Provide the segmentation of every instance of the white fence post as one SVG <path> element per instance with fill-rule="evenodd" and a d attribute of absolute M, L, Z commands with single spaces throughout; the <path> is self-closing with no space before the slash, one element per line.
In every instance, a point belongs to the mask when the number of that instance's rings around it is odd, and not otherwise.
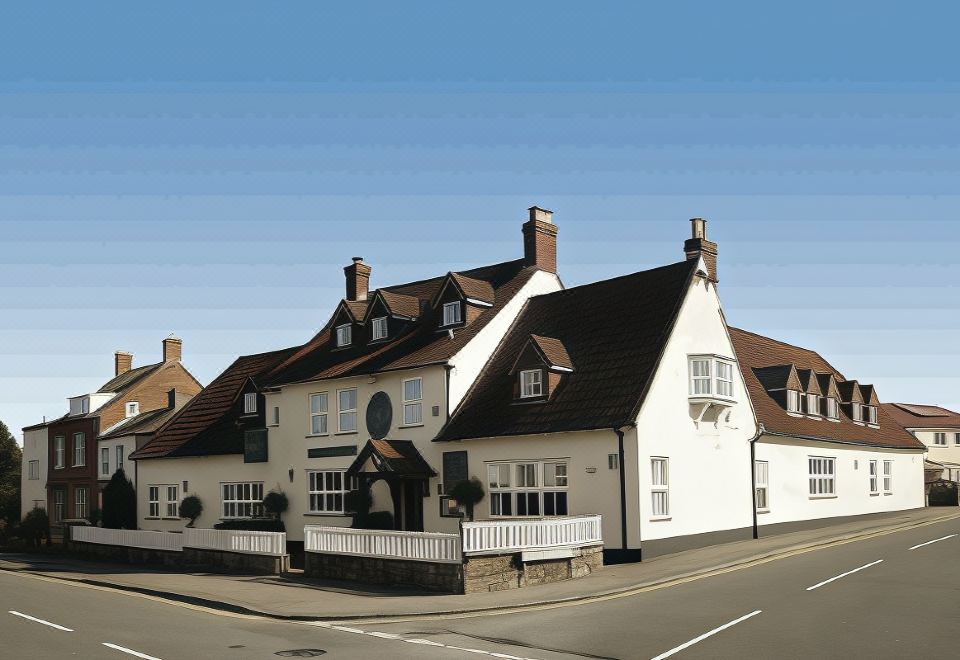
<path fill-rule="evenodd" d="M 463 553 L 468 554 L 492 554 L 501 552 L 583 546 L 602 543 L 602 520 L 600 515 L 587 515 L 537 519 L 503 519 L 468 522 L 463 523 Z"/>

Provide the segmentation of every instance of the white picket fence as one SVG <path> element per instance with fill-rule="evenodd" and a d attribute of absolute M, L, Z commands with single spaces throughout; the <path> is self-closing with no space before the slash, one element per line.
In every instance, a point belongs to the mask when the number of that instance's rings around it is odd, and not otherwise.
<path fill-rule="evenodd" d="M 459 535 L 437 533 L 358 529 L 309 525 L 304 528 L 305 551 L 309 552 L 443 563 L 460 563 L 462 559 L 460 539 Z"/>
<path fill-rule="evenodd" d="M 286 534 L 279 532 L 185 528 L 183 532 L 183 543 L 184 547 L 207 549 L 232 552 L 263 554 L 278 556 L 286 555 Z"/>
<path fill-rule="evenodd" d="M 286 534 L 277 532 L 262 532 L 256 531 L 185 528 L 182 533 L 153 531 L 108 529 L 92 526 L 70 526 L 72 541 L 180 552 L 185 547 L 244 553 L 282 556 L 286 554 Z"/>
<path fill-rule="evenodd" d="M 114 529 L 77 525 L 69 527 L 72 541 L 111 545 L 180 552 L 183 548 L 184 534 L 154 531 Z"/>
<path fill-rule="evenodd" d="M 602 520 L 600 515 L 587 515 L 537 519 L 504 519 L 463 522 L 463 554 L 494 554 L 505 552 L 548 549 L 562 547 L 580 547 L 602 542 Z"/>

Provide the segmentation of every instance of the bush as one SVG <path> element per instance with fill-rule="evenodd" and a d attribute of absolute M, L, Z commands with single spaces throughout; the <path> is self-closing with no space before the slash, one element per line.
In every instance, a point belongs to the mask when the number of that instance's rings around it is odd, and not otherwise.
<path fill-rule="evenodd" d="M 395 530 L 393 514 L 388 511 L 375 511 L 369 513 L 366 517 L 365 523 L 363 529 L 380 530 Z"/>
<path fill-rule="evenodd" d="M 286 532 L 285 527 L 283 522 L 278 519 L 262 518 L 252 519 L 229 520 L 218 523 L 214 525 L 214 529 L 229 530 L 259 531 L 278 532 Z"/>
<path fill-rule="evenodd" d="M 189 495 L 183 499 L 179 506 L 178 513 L 180 519 L 189 519 L 188 527 L 193 527 L 197 518 L 202 514 L 203 508 L 201 500 L 196 495 Z"/>
<path fill-rule="evenodd" d="M 450 490 L 449 494 L 457 503 L 465 508 L 468 520 L 473 520 L 473 513 L 475 505 L 483 499 L 485 492 L 482 484 L 475 476 L 469 480 L 461 481 L 454 485 Z"/>
<path fill-rule="evenodd" d="M 113 475 L 103 491 L 103 507 L 101 512 L 102 526 L 106 528 L 117 529 L 137 529 L 136 502 L 136 492 L 132 483 L 126 476 L 124 471 L 121 467 Z"/>
<path fill-rule="evenodd" d="M 262 503 L 265 511 L 270 514 L 278 518 L 281 514 L 287 510 L 288 506 L 288 497 L 281 491 L 270 491 L 264 498 Z"/>
<path fill-rule="evenodd" d="M 940 480 L 931 484 L 929 496 L 929 506 L 958 506 L 958 489 L 957 484 L 949 481 Z"/>
<path fill-rule="evenodd" d="M 49 520 L 46 510 L 42 508 L 35 508 L 28 512 L 21 522 L 19 528 L 19 536 L 24 539 L 33 547 L 39 547 L 41 543 L 42 539 L 46 538 L 49 544 L 50 539 Z"/>

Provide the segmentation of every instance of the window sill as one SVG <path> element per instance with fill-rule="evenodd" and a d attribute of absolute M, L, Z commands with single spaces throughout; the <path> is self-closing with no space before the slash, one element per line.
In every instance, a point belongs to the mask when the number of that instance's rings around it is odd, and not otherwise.
<path fill-rule="evenodd" d="M 770 509 L 768 508 L 764 509 L 759 509 L 755 512 L 758 514 L 766 514 L 770 512 Z"/>
<path fill-rule="evenodd" d="M 304 437 L 306 438 L 304 439 L 329 437 L 330 433 L 321 433 L 317 434 L 308 434 Z"/>
<path fill-rule="evenodd" d="M 672 520 L 672 516 L 667 515 L 669 516 L 653 516 L 649 518 L 650 522 L 655 522 L 668 521 Z"/>
<path fill-rule="evenodd" d="M 868 495 L 870 495 L 870 497 L 876 497 L 880 495 L 880 493 L 878 492 L 872 492 Z"/>
<path fill-rule="evenodd" d="M 808 499 L 814 500 L 821 499 L 836 499 L 838 495 L 810 495 L 809 494 Z"/>
<path fill-rule="evenodd" d="M 158 517 L 145 517 L 144 520 L 151 520 L 158 521 L 163 519 L 159 517 Z"/>
<path fill-rule="evenodd" d="M 399 429 L 416 428 L 425 426 L 424 425 L 424 423 L 420 422 L 422 423 L 412 424 L 406 424 L 398 426 Z"/>
<path fill-rule="evenodd" d="M 883 495 L 886 496 L 891 496 L 894 494 L 891 492 L 884 492 Z"/>
<path fill-rule="evenodd" d="M 160 519 L 166 521 L 178 521 L 182 519 L 178 517 L 164 517 Z"/>
<path fill-rule="evenodd" d="M 334 433 L 334 435 L 340 436 L 341 435 L 357 435 L 359 431 L 353 430 L 351 431 L 339 431 Z"/>
<path fill-rule="evenodd" d="M 279 427 L 279 423 L 272 423 L 265 425 L 269 428 L 274 428 Z"/>
<path fill-rule="evenodd" d="M 330 512 L 308 512 L 303 514 L 306 517 L 348 517 L 353 514 Z"/>

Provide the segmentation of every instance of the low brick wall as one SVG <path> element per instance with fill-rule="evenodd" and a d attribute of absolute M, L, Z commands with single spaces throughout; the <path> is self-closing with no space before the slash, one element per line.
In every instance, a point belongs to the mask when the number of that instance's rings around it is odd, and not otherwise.
<path fill-rule="evenodd" d="M 589 575 L 603 566 L 603 549 L 601 544 L 577 549 L 574 556 L 523 562 L 521 552 L 509 554 L 472 556 L 467 558 L 464 565 L 464 593 L 477 593 L 512 589 L 582 577 Z"/>
<path fill-rule="evenodd" d="M 82 557 L 112 561 L 122 563 L 157 565 L 179 568 L 202 568 L 217 571 L 262 574 L 279 574 L 289 569 L 289 555 L 278 556 L 244 553 L 240 553 L 194 548 L 184 548 L 183 552 L 72 541 L 66 541 L 66 547 L 71 553 Z"/>
<path fill-rule="evenodd" d="M 346 555 L 306 552 L 304 563 L 304 576 L 313 578 L 345 580 L 369 584 L 414 586 L 433 591 L 449 593 L 462 593 L 463 577 L 463 568 L 462 564 L 446 563 L 438 563 Z"/>

